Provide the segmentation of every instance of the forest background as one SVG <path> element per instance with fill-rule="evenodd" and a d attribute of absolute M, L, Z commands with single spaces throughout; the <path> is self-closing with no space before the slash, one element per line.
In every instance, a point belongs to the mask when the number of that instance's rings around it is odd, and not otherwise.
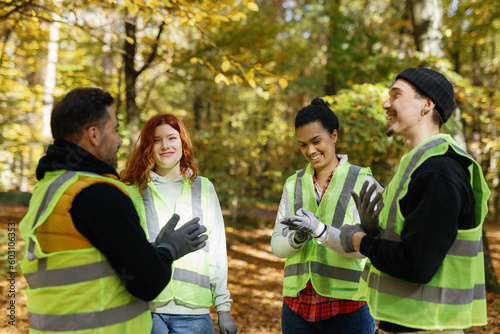
<path fill-rule="evenodd" d="M 481 165 L 491 192 L 487 221 L 497 227 L 500 222 L 500 139 L 499 46 L 500 8 L 493 0 L 268 0 L 264 1 L 242 0 L 85 0 L 3 0 L 0 6 L 0 203 L 27 204 L 35 180 L 34 169 L 50 142 L 50 113 L 54 102 L 71 89 L 84 86 L 99 87 L 110 92 L 117 100 L 116 109 L 124 142 L 119 151 L 119 170 L 123 169 L 143 123 L 156 113 L 173 113 L 183 120 L 191 134 L 201 173 L 213 182 L 231 228 L 272 228 L 272 220 L 249 214 L 255 208 L 275 212 L 285 179 L 306 164 L 296 142 L 293 123 L 296 113 L 317 96 L 324 97 L 341 121 L 339 152 L 348 154 L 351 163 L 371 167 L 374 175 L 386 185 L 390 182 L 404 149 L 401 139 L 385 137 L 385 112 L 381 107 L 396 74 L 407 67 L 427 66 L 444 73 L 454 84 L 457 109 L 442 131 L 451 134 Z M 489 258 L 490 290 L 500 291 Z"/>

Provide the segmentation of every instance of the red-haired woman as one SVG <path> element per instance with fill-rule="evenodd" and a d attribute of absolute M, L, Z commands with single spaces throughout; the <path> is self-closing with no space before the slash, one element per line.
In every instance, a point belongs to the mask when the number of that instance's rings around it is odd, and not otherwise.
<path fill-rule="evenodd" d="M 180 216 L 178 227 L 198 216 L 199 223 L 205 226 L 209 237 L 205 248 L 186 255 L 173 262 L 173 275 L 171 281 L 155 300 L 150 303 L 153 316 L 153 333 L 215 333 L 209 311 L 209 307 L 214 305 L 218 313 L 218 323 L 222 333 L 236 333 L 237 329 L 229 313 L 232 301 L 227 286 L 227 258 L 224 223 L 217 195 L 211 182 L 206 178 L 200 176 L 195 163 L 192 144 L 184 124 L 173 114 L 161 114 L 154 116 L 145 123 L 133 153 L 121 175 L 122 180 L 132 188 L 135 193 L 135 203 L 149 241 L 153 242 L 162 228 L 174 212 Z"/>

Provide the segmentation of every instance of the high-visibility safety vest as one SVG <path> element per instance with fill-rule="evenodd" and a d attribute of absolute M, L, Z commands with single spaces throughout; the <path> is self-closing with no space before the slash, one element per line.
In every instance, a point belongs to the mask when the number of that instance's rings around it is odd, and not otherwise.
<path fill-rule="evenodd" d="M 65 171 L 45 172 L 45 177 L 35 186 L 27 214 L 20 223 L 20 231 L 26 243 L 26 254 L 22 264 L 22 271 L 29 285 L 27 289 L 30 333 L 124 334 L 150 333 L 152 326 L 151 314 L 147 302 L 139 299 L 129 293 L 105 256 L 77 231 L 69 212 L 74 198 L 83 189 L 95 183 L 108 183 L 118 187 L 128 195 L 126 187 L 117 180 L 91 173 Z"/>
<path fill-rule="evenodd" d="M 196 217 L 200 218 L 199 224 L 207 228 L 206 234 L 210 234 L 212 224 L 208 217 L 209 199 L 210 195 L 209 180 L 203 177 L 197 177 L 191 186 L 189 179 L 184 179 L 181 195 L 175 204 L 166 204 L 154 185 L 151 181 L 144 187 L 142 197 L 136 186 L 131 188 L 135 190 L 134 202 L 141 219 L 141 224 L 147 235 L 150 242 L 154 241 L 159 232 L 159 229 L 165 225 L 175 212 L 181 217 L 176 229 Z M 172 300 L 181 301 L 188 304 L 206 307 L 213 306 L 213 297 L 210 285 L 209 254 L 209 238 L 204 248 L 186 255 L 174 262 L 171 280 L 162 292 L 152 302 L 166 302 Z"/>
<path fill-rule="evenodd" d="M 306 285 L 309 280 L 317 293 L 326 297 L 352 300 L 358 289 L 358 284 L 365 260 L 348 258 L 337 253 L 320 244 L 314 238 L 306 242 L 301 249 L 285 260 L 283 296 L 295 297 Z M 313 213 L 324 223 L 339 229 L 343 224 L 353 224 L 354 219 L 348 209 L 353 203 L 350 192 L 352 190 L 359 192 L 370 170 L 345 162 L 337 167 L 319 205 L 317 201 L 313 183 L 313 172 L 310 165 L 288 178 L 285 185 L 295 212 L 302 207 Z"/>
<path fill-rule="evenodd" d="M 400 234 L 406 220 L 401 213 L 399 202 L 407 194 L 412 173 L 429 158 L 446 154 L 450 147 L 458 154 L 470 160 L 472 164 L 468 167 L 471 177 L 470 181 L 475 197 L 475 228 L 459 231 L 456 239 L 433 278 L 427 284 L 417 284 L 402 280 L 381 272 L 367 261 L 360 283 L 360 296 L 366 296 L 372 316 L 377 319 L 408 327 L 429 330 L 460 329 L 487 324 L 485 283 L 482 240 L 482 225 L 488 210 L 487 203 L 490 192 L 485 181 L 479 164 L 469 155 L 448 135 L 440 134 L 433 137 L 419 145 L 402 157 L 398 170 L 383 194 L 384 207 L 380 215 L 383 230 L 382 239 L 401 241 Z"/>

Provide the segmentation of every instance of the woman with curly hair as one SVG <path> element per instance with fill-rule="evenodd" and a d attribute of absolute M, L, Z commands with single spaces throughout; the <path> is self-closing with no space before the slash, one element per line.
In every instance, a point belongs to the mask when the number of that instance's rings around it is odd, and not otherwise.
<path fill-rule="evenodd" d="M 171 114 L 161 114 L 154 116 L 145 123 L 130 159 L 121 174 L 122 181 L 131 186 L 137 209 L 149 241 L 153 243 L 159 233 L 168 233 L 168 229 L 162 228 L 172 215 L 177 214 L 180 218 L 178 227 L 198 217 L 200 224 L 207 228 L 208 240 L 205 248 L 186 255 L 173 262 L 173 273 L 171 281 L 150 305 L 153 316 L 153 333 L 215 333 L 208 308 L 213 305 L 218 313 L 218 324 L 222 333 L 235 334 L 237 329 L 229 313 L 232 301 L 227 286 L 227 258 L 224 223 L 218 198 L 212 183 L 206 178 L 200 176 L 194 158 L 193 147 L 187 130 L 181 120 Z"/>

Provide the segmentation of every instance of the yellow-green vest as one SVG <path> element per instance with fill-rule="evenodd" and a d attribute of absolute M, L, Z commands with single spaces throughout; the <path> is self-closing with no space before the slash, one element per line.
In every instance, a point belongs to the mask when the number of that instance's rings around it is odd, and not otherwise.
<path fill-rule="evenodd" d="M 298 292 L 304 289 L 309 279 L 317 293 L 326 297 L 352 300 L 358 289 L 358 284 L 365 260 L 348 258 L 335 252 L 320 244 L 314 238 L 306 242 L 302 248 L 287 259 L 285 263 L 283 296 L 297 297 Z M 348 209 L 353 202 L 350 192 L 352 190 L 359 192 L 370 170 L 345 162 L 337 167 L 329 185 L 319 205 L 317 201 L 313 183 L 313 172 L 310 165 L 288 178 L 285 185 L 295 212 L 302 207 L 312 212 L 324 223 L 339 229 L 343 224 L 353 224 L 354 219 L 350 214 Z"/>
<path fill-rule="evenodd" d="M 143 190 L 142 197 L 136 187 L 132 187 L 135 191 L 134 202 L 141 219 L 141 224 L 150 242 L 154 241 L 159 232 L 160 228 L 164 226 L 175 212 L 181 217 L 176 229 L 196 217 L 200 218 L 199 223 L 207 228 L 207 234 L 211 234 L 212 222 L 208 219 L 210 190 L 208 178 L 197 177 L 191 186 L 189 179 L 184 179 L 183 187 L 180 197 L 175 204 L 166 204 L 151 181 Z M 209 250 L 209 238 L 207 244 L 203 249 L 188 254 L 173 262 L 173 272 L 170 282 L 160 294 L 152 302 L 166 302 L 172 300 L 176 300 L 193 305 L 208 307 L 213 305 L 213 297 L 210 285 Z"/>
<path fill-rule="evenodd" d="M 126 186 L 110 178 L 90 173 L 61 171 L 47 172 L 42 180 L 35 187 L 27 214 L 20 223 L 20 231 L 26 243 L 26 254 L 22 264 L 22 271 L 29 285 L 27 289 L 30 333 L 120 334 L 151 333 L 152 323 L 148 303 L 135 297 L 129 293 L 104 255 L 76 230 L 69 212 L 74 198 L 82 189 L 92 184 L 104 182 L 114 184 L 127 194 Z M 56 247 L 54 251 L 47 252 L 47 249 Z"/>
<path fill-rule="evenodd" d="M 456 239 L 433 278 L 426 284 L 417 284 L 398 279 L 378 270 L 368 260 L 360 282 L 360 296 L 366 296 L 372 316 L 377 319 L 408 327 L 429 330 L 460 329 L 487 324 L 485 283 L 482 240 L 482 225 L 488 210 L 487 202 L 490 192 L 484 179 L 480 166 L 448 135 L 441 134 L 432 137 L 403 156 L 398 171 L 384 192 L 383 200 L 385 204 L 380 216 L 383 230 L 382 238 L 395 241 L 401 241 L 400 234 L 404 226 L 405 220 L 401 213 L 399 202 L 407 193 L 412 174 L 423 162 L 434 156 L 444 155 L 450 147 L 458 154 L 469 159 L 472 164 L 468 167 L 471 177 L 470 181 L 475 197 L 475 228 L 459 231 Z"/>

